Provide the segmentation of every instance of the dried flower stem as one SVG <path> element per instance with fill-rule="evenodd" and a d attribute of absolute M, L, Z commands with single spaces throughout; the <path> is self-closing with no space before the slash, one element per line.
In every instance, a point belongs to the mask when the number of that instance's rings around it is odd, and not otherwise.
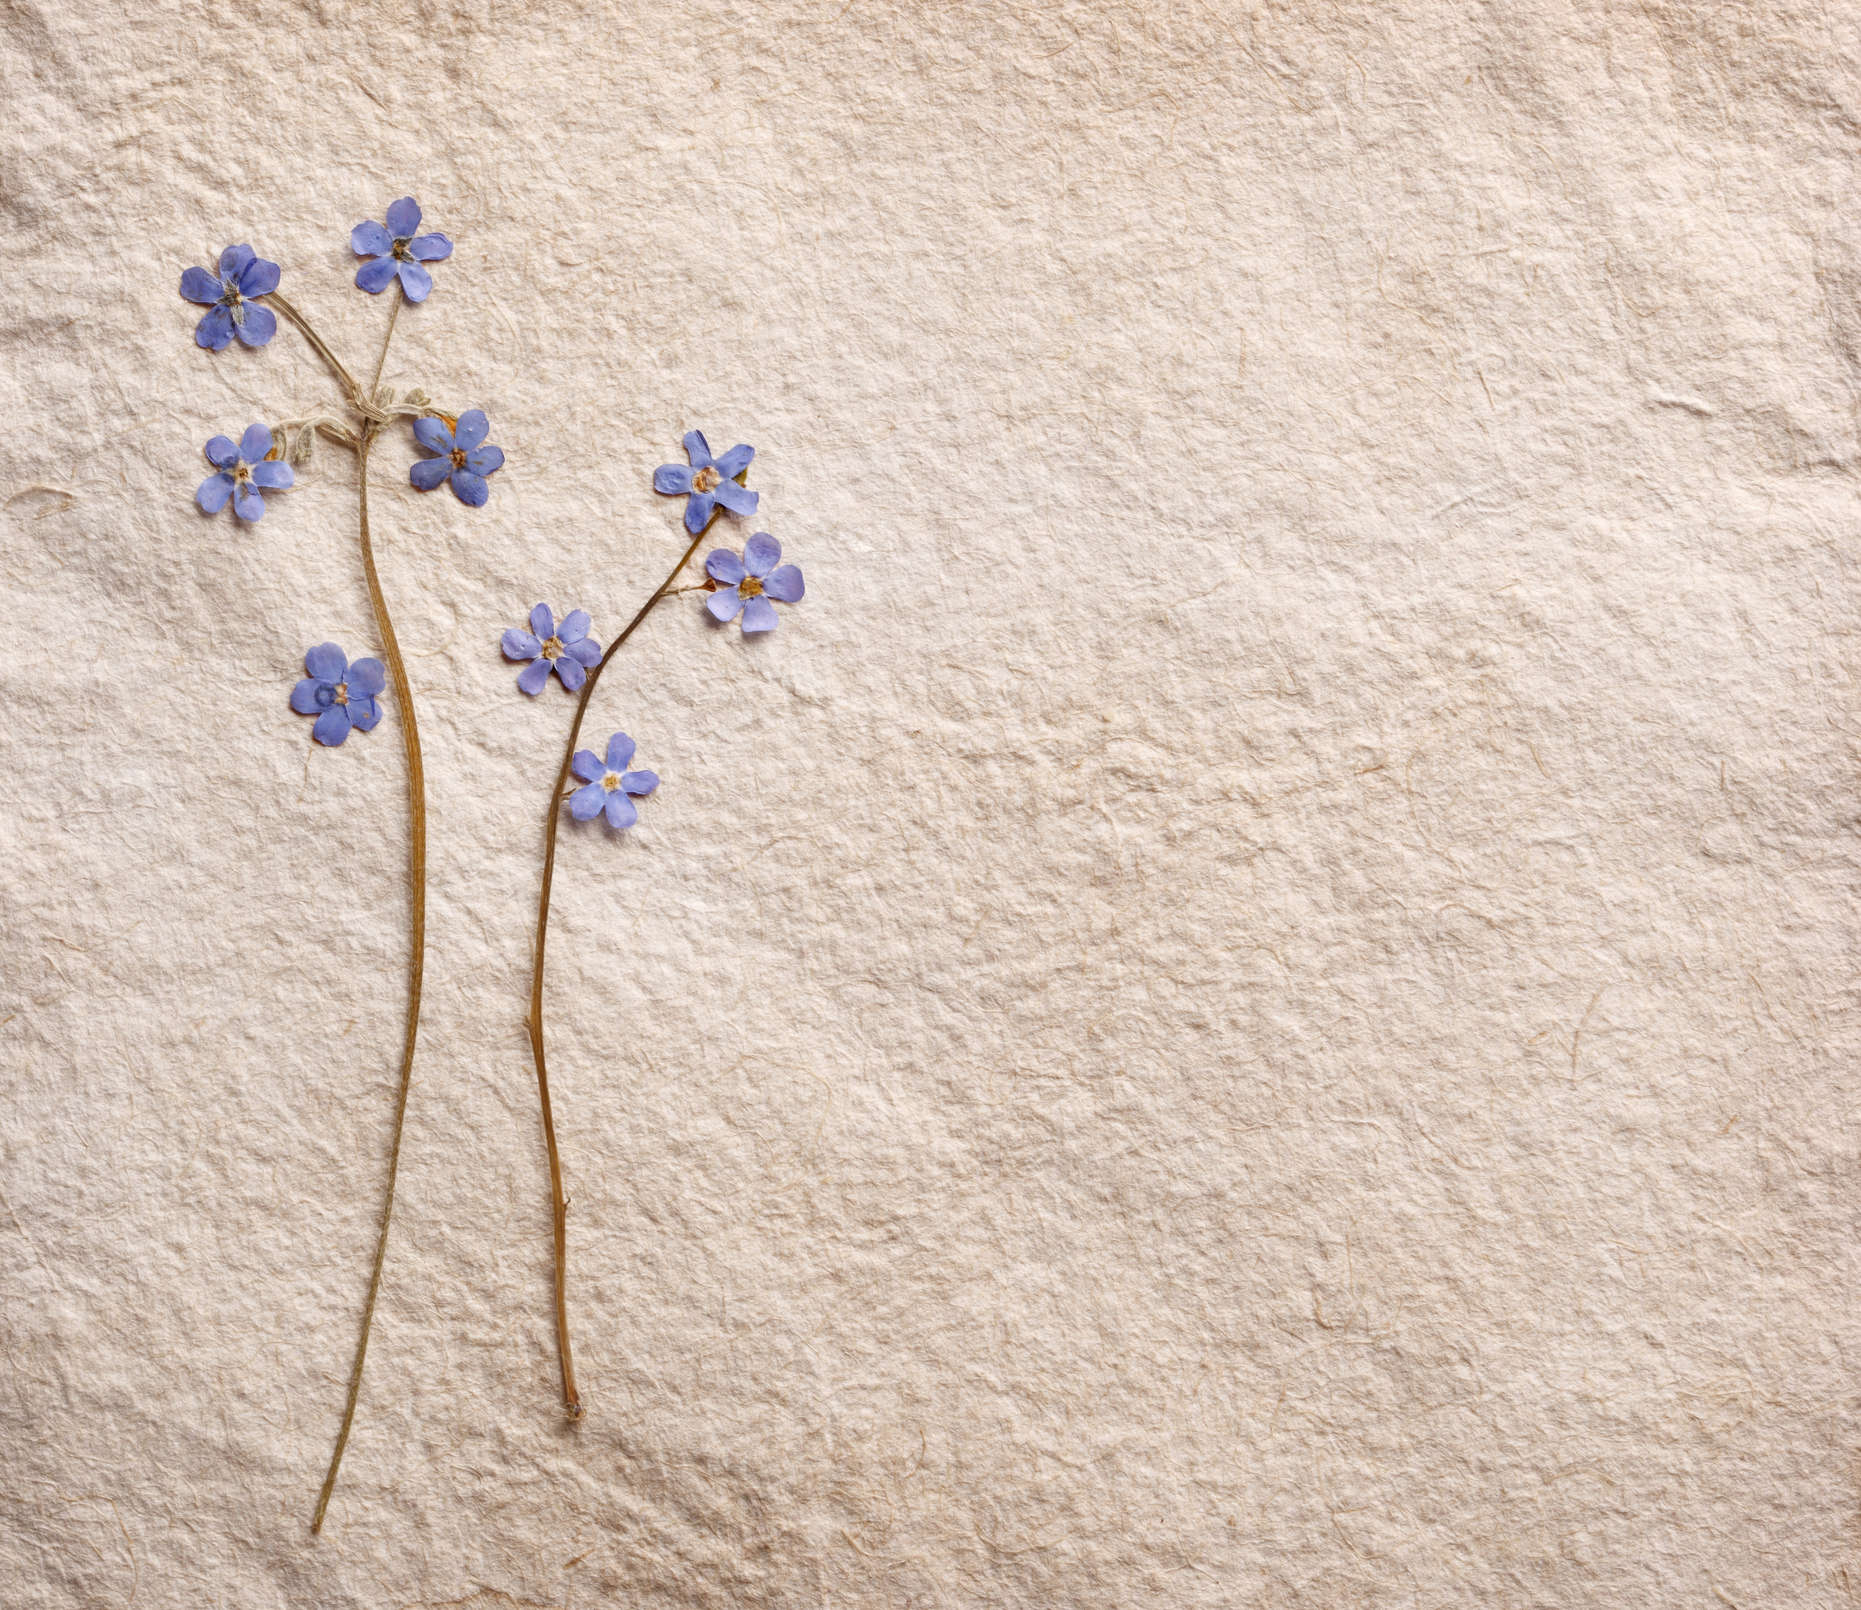
<path fill-rule="evenodd" d="M 340 1429 L 311 1523 L 312 1534 L 319 1532 L 335 1485 L 355 1414 L 384 1266 L 393 1211 L 397 1173 L 419 1023 L 424 966 L 426 875 L 426 819 L 423 764 L 411 687 L 375 563 L 368 514 L 368 470 L 371 447 L 384 422 L 371 406 L 394 332 L 402 297 L 398 288 L 369 391 L 366 395 L 299 311 L 273 294 L 269 299 L 296 325 L 345 387 L 358 418 L 355 441 L 359 498 L 359 544 L 371 602 L 394 687 L 408 771 L 411 899 L 410 972 L 405 1028 L 391 1134 L 386 1185 L 375 1254 Z"/>
<path fill-rule="evenodd" d="M 673 585 L 704 537 L 701 529 L 664 580 L 587 675 L 581 689 L 557 779 L 550 793 L 545 835 L 545 856 L 539 902 L 528 1026 L 533 1052 L 551 1182 L 554 1255 L 554 1301 L 565 1415 L 572 1421 L 580 1420 L 585 1410 L 574 1377 L 566 1298 L 566 1220 L 568 1201 L 564 1192 L 559 1149 L 549 1091 L 544 1038 L 544 992 L 546 945 L 558 828 L 576 745 L 590 699 L 605 666 L 656 606 L 673 591 Z"/>

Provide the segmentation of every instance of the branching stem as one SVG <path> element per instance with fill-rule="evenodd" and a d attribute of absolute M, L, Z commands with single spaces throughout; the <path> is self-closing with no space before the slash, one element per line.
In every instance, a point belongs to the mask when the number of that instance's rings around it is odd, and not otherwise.
<path fill-rule="evenodd" d="M 391 1132 L 386 1187 L 372 1269 L 338 1437 L 310 1524 L 313 1534 L 320 1531 L 346 1449 L 358 1401 L 373 1318 L 381 1284 L 394 1205 L 396 1179 L 418 1031 L 424 967 L 426 874 L 426 820 L 423 767 L 413 695 L 375 563 L 368 513 L 368 475 L 370 452 L 382 422 L 365 408 L 379 384 L 402 300 L 398 289 L 369 392 L 365 396 L 350 373 L 299 311 L 274 293 L 268 298 L 302 333 L 343 384 L 358 418 L 353 446 L 356 450 L 359 498 L 359 546 L 372 606 L 395 691 L 408 773 L 411 904 L 409 985 L 404 1034 Z"/>
<path fill-rule="evenodd" d="M 575 1382 L 567 1311 L 566 1224 L 568 1201 L 564 1192 L 559 1149 L 548 1084 L 544 1034 L 544 993 L 546 946 L 558 828 L 571 767 L 586 710 L 602 671 L 654 608 L 673 591 L 673 585 L 704 537 L 701 529 L 664 580 L 589 672 L 581 689 L 555 785 L 550 794 L 545 835 L 545 854 L 534 948 L 533 975 L 528 1026 L 533 1052 L 551 1182 L 554 1253 L 554 1301 L 565 1415 L 572 1421 L 581 1419 L 585 1409 Z"/>

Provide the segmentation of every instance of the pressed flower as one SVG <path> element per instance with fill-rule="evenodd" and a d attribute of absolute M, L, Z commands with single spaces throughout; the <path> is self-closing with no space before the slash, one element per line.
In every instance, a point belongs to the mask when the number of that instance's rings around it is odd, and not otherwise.
<path fill-rule="evenodd" d="M 196 344 L 216 352 L 225 348 L 236 337 L 250 348 L 265 345 L 277 330 L 275 313 L 252 300 L 276 290 L 282 273 L 278 264 L 258 257 L 249 244 L 228 246 L 220 255 L 218 275 L 194 265 L 184 270 L 180 283 L 181 297 L 209 308 L 196 327 Z"/>
<path fill-rule="evenodd" d="M 654 489 L 663 495 L 688 495 L 683 524 L 694 535 L 701 531 L 719 504 L 734 515 L 746 517 L 756 512 L 758 494 L 743 487 L 736 479 L 746 471 L 756 451 L 745 443 L 736 445 L 714 460 L 703 433 L 694 430 L 684 435 L 683 444 L 690 460 L 689 465 L 664 464 L 655 470 Z"/>
<path fill-rule="evenodd" d="M 622 830 L 634 824 L 638 815 L 631 796 L 645 796 L 658 787 L 659 779 L 654 772 L 626 770 L 635 752 L 635 742 L 625 733 L 615 732 L 607 743 L 605 763 L 591 751 L 577 751 L 572 760 L 572 772 L 586 784 L 570 796 L 569 807 L 573 818 L 584 822 L 604 813 L 609 827 Z"/>
<path fill-rule="evenodd" d="M 442 416 L 425 416 L 414 421 L 413 431 L 421 447 L 432 456 L 414 463 L 410 469 L 411 484 L 424 491 L 433 490 L 447 481 L 457 497 L 470 507 L 483 506 L 489 497 L 486 478 L 502 466 L 505 457 L 499 447 L 485 443 L 489 427 L 484 411 L 473 409 L 459 416 L 451 428 Z"/>
<path fill-rule="evenodd" d="M 368 657 L 349 664 L 340 646 L 325 642 L 307 651 L 304 663 L 308 675 L 294 686 L 290 701 L 293 711 L 317 717 L 311 733 L 316 742 L 331 747 L 342 745 L 352 729 L 367 732 L 377 725 L 382 715 L 376 698 L 386 686 L 386 673 L 381 661 Z"/>
<path fill-rule="evenodd" d="M 775 629 L 779 619 L 770 599 L 791 603 L 801 600 L 805 590 L 801 570 L 793 565 L 777 565 L 782 551 L 779 542 L 767 533 L 756 533 L 748 541 L 741 557 L 727 549 L 714 550 L 706 559 L 706 573 L 721 587 L 706 600 L 707 611 L 720 623 L 727 623 L 742 614 L 742 630 L 746 635 Z"/>
<path fill-rule="evenodd" d="M 446 259 L 452 253 L 453 243 L 442 233 L 418 234 L 422 211 L 412 197 L 403 197 L 388 206 L 385 226 L 370 219 L 355 226 L 350 237 L 353 251 L 371 259 L 359 269 L 354 283 L 372 295 L 385 289 L 398 276 L 407 299 L 418 304 L 432 291 L 432 276 L 421 263 Z"/>
<path fill-rule="evenodd" d="M 205 455 L 217 472 L 202 483 L 196 493 L 197 504 L 208 514 L 217 514 L 231 499 L 236 517 L 250 522 L 261 518 L 266 510 L 260 490 L 283 490 L 293 485 L 295 475 L 288 463 L 266 458 L 272 449 L 272 434 L 262 422 L 249 425 L 237 445 L 229 437 L 217 436 L 205 443 Z"/>
<path fill-rule="evenodd" d="M 537 696 L 546 684 L 552 668 L 568 692 L 578 691 L 588 671 L 601 657 L 601 645 L 588 635 L 591 619 L 586 611 L 573 610 L 557 625 L 548 604 L 539 602 L 529 615 L 530 630 L 510 629 L 503 634 L 502 649 L 507 659 L 531 661 L 517 679 L 518 688 L 527 695 Z"/>

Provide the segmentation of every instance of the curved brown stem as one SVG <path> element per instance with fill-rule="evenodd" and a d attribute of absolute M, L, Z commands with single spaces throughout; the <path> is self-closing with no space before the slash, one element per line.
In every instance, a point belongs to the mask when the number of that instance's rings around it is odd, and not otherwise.
<path fill-rule="evenodd" d="M 671 571 L 587 675 L 580 692 L 562 762 L 550 796 L 546 826 L 546 844 L 534 950 L 532 987 L 528 1025 L 537 1080 L 551 1182 L 554 1249 L 554 1298 L 565 1413 L 570 1420 L 579 1420 L 585 1411 L 575 1382 L 566 1303 L 566 1219 L 568 1204 L 563 1188 L 559 1149 L 548 1086 L 543 1023 L 543 1004 L 546 946 L 555 855 L 561 809 L 584 716 L 596 684 L 609 661 L 668 592 L 704 537 L 703 529 L 693 539 Z"/>
<path fill-rule="evenodd" d="M 380 1288 L 394 1204 L 396 1178 L 418 1032 L 424 961 L 426 873 L 426 821 L 423 767 L 411 687 L 376 568 L 368 520 L 367 481 L 369 454 L 378 427 L 364 426 L 357 455 L 360 490 L 360 548 L 372 605 L 394 686 L 408 771 L 411 897 L 411 956 L 405 1030 L 391 1135 L 386 1186 L 374 1261 L 339 1434 L 311 1525 L 312 1533 L 320 1530 L 345 1451 L 357 1405 L 375 1308 Z"/>

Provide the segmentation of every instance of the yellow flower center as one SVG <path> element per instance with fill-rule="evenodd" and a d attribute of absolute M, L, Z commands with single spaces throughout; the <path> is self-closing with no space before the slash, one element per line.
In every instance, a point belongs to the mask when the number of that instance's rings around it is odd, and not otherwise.
<path fill-rule="evenodd" d="M 455 448 L 450 455 L 450 461 L 453 469 L 462 469 L 466 467 L 467 459 L 466 450 Z"/>
<path fill-rule="evenodd" d="M 693 489 L 701 493 L 711 493 L 720 483 L 721 477 L 714 467 L 707 466 L 697 471 L 693 478 Z"/>
<path fill-rule="evenodd" d="M 349 701 L 348 687 L 346 683 L 339 683 L 335 686 L 334 695 L 334 702 L 339 705 L 346 705 Z"/>
<path fill-rule="evenodd" d="M 610 792 L 618 790 L 621 786 L 621 775 L 610 770 L 604 774 L 601 785 L 605 791 Z"/>
<path fill-rule="evenodd" d="M 565 650 L 565 646 L 557 636 L 552 635 L 544 640 L 541 646 L 541 656 L 547 660 L 553 661 L 561 656 Z"/>
<path fill-rule="evenodd" d="M 738 585 L 739 596 L 747 599 L 761 595 L 764 591 L 764 584 L 762 580 L 753 576 L 746 576 Z"/>
<path fill-rule="evenodd" d="M 234 480 L 239 483 L 248 482 L 251 477 L 251 467 L 241 459 L 229 472 Z"/>

